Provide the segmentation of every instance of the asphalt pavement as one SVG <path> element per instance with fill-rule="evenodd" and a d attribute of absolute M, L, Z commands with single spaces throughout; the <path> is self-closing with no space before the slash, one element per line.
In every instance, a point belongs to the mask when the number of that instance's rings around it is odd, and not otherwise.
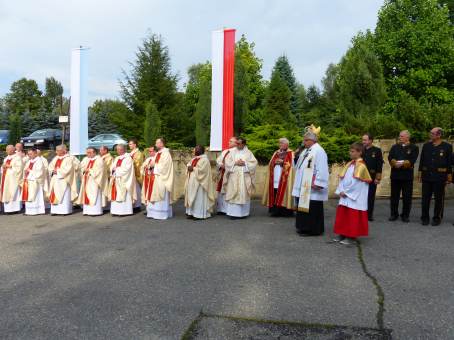
<path fill-rule="evenodd" d="M 454 214 L 454 201 L 446 201 L 445 220 L 439 227 L 423 226 L 418 223 L 419 203 L 415 200 L 411 223 L 388 222 L 388 200 L 377 200 L 376 219 L 370 226 L 370 236 L 351 247 L 328 243 L 331 237 L 336 200 L 326 203 L 326 233 L 323 237 L 302 238 L 296 235 L 293 218 L 268 218 L 266 209 L 254 201 L 251 218 L 233 221 L 221 215 L 204 221 L 186 220 L 181 202 L 175 206 L 176 217 L 166 221 L 147 220 L 142 213 L 129 217 L 85 217 L 79 212 L 67 217 L 7 215 L 0 215 L 0 337 L 4 339 L 245 339 L 380 339 L 454 339 Z"/>

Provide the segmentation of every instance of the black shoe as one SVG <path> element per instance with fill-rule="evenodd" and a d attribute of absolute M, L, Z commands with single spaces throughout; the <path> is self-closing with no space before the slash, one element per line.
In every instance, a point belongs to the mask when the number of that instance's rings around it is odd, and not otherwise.
<path fill-rule="evenodd" d="M 441 224 L 441 220 L 439 219 L 433 219 L 431 225 L 434 226 L 439 226 Z"/>
<path fill-rule="evenodd" d="M 424 219 L 422 221 L 422 225 L 425 226 L 429 225 L 429 220 L 427 219 L 428 220 Z"/>
<path fill-rule="evenodd" d="M 368 217 L 368 221 L 370 222 L 373 222 L 374 220 L 374 218 L 372 217 Z"/>
<path fill-rule="evenodd" d="M 406 217 L 402 216 L 401 218 L 402 222 L 407 223 L 411 222 L 410 221 L 408 217 Z"/>
<path fill-rule="evenodd" d="M 397 217 L 399 216 L 394 215 L 390 216 L 388 220 L 391 221 L 395 221 L 399 218 Z"/>

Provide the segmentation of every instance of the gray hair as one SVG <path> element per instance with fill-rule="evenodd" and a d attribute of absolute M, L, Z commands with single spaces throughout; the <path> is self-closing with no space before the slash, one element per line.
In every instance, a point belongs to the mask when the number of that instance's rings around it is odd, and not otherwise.
<path fill-rule="evenodd" d="M 56 145 L 56 150 L 60 150 L 67 151 L 67 148 L 65 144 L 61 144 L 57 146 Z"/>
<path fill-rule="evenodd" d="M 317 142 L 318 139 L 316 134 L 310 131 L 308 131 L 303 135 L 304 139 L 307 139 L 311 140 L 315 142 Z"/>
<path fill-rule="evenodd" d="M 284 137 L 279 139 L 279 143 L 283 143 L 288 145 L 289 144 L 289 140 L 286 138 Z"/>
<path fill-rule="evenodd" d="M 402 134 L 403 133 L 407 135 L 409 139 L 411 136 L 411 135 L 409 131 L 408 130 L 404 130 L 400 132 Z"/>
<path fill-rule="evenodd" d="M 115 147 L 117 148 L 121 148 L 122 150 L 126 150 L 126 145 L 124 144 L 119 144 Z"/>

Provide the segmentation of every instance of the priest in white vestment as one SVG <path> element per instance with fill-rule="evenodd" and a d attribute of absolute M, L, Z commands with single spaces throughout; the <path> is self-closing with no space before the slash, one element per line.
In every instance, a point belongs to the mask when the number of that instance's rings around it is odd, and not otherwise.
<path fill-rule="evenodd" d="M 57 156 L 53 158 L 49 165 L 48 170 L 50 176 L 49 195 L 49 201 L 51 205 L 50 211 L 51 215 L 67 215 L 72 213 L 73 209 L 73 204 L 77 199 L 78 195 L 77 186 L 77 179 L 76 164 L 74 160 L 75 157 L 71 156 L 67 153 L 67 149 L 65 145 L 60 145 L 56 147 L 56 152 Z"/>
<path fill-rule="evenodd" d="M 45 214 L 46 205 L 45 200 L 48 190 L 48 177 L 47 168 L 38 154 L 36 149 L 33 148 L 28 151 L 28 159 L 25 165 L 22 186 L 22 200 L 25 205 L 25 215 L 29 215 L 29 216 Z"/>
<path fill-rule="evenodd" d="M 5 213 L 16 213 L 20 212 L 22 208 L 21 191 L 20 187 L 22 180 L 24 164 L 22 155 L 16 154 L 14 145 L 7 145 L 6 150 L 7 155 L 4 159 L 0 171 L 0 197 L 3 207 Z"/>
<path fill-rule="evenodd" d="M 143 154 L 138 147 L 138 141 L 135 137 L 129 140 L 128 144 L 130 151 L 129 155 L 133 161 L 136 186 L 137 199 L 135 202 L 133 207 L 135 211 L 140 211 L 142 203 L 142 196 L 141 192 L 143 179 L 142 180 L 141 169 L 144 159 Z"/>
<path fill-rule="evenodd" d="M 137 198 L 133 160 L 126 152 L 126 145 L 117 145 L 116 149 L 118 156 L 113 161 L 111 168 L 111 174 L 109 186 L 109 198 L 111 202 L 110 211 L 113 216 L 125 216 L 133 214 L 133 206 Z"/>
<path fill-rule="evenodd" d="M 295 204 L 297 208 L 296 223 L 297 233 L 301 236 L 316 236 L 324 234 L 324 219 L 323 202 L 328 200 L 329 171 L 327 154 L 317 141 L 319 129 L 312 126 L 306 129 L 307 131 L 304 136 L 304 144 L 305 148 L 299 156 L 296 162 L 295 169 L 295 177 L 292 194 L 295 199 Z"/>
<path fill-rule="evenodd" d="M 148 156 L 143 163 L 141 167 L 141 176 L 143 180 L 142 188 L 141 192 L 142 198 L 142 202 L 147 205 L 151 197 L 153 183 L 154 181 L 154 175 L 153 173 L 154 163 L 156 155 L 156 151 L 154 146 L 150 146 L 148 149 Z"/>
<path fill-rule="evenodd" d="M 109 149 L 105 146 L 101 146 L 99 149 L 99 154 L 103 161 L 106 174 L 107 182 L 109 182 L 111 171 L 111 167 L 113 162 L 113 158 L 109 151 Z M 107 201 L 105 206 L 103 208 L 104 211 L 110 211 L 110 201 Z"/>
<path fill-rule="evenodd" d="M 225 192 L 223 183 L 226 175 L 225 167 L 225 163 L 226 157 L 230 154 L 231 150 L 237 146 L 237 137 L 231 137 L 229 141 L 229 148 L 225 150 L 224 149 L 216 160 L 216 166 L 218 171 L 216 185 L 217 198 L 216 200 L 217 214 L 226 214 L 227 206 L 225 200 Z"/>
<path fill-rule="evenodd" d="M 189 218 L 200 219 L 205 219 L 210 217 L 215 203 L 215 198 L 214 185 L 211 172 L 211 165 L 209 159 L 205 154 L 205 150 L 203 146 L 197 145 L 194 150 L 195 157 L 187 164 L 187 173 L 185 187 L 185 200 L 186 214 Z"/>
<path fill-rule="evenodd" d="M 174 196 L 175 194 L 173 186 L 174 184 L 174 174 L 173 161 L 169 149 L 165 147 L 165 142 L 164 138 L 159 138 L 156 142 L 157 155 L 151 165 L 153 169 L 154 180 L 150 190 L 151 190 L 150 198 L 147 205 L 147 217 L 161 220 L 173 217 L 172 204 L 175 200 Z"/>
<path fill-rule="evenodd" d="M 246 145 L 246 140 L 241 137 L 237 139 L 237 146 L 231 150 L 225 160 L 225 164 L 226 172 L 224 185 L 225 187 L 226 215 L 232 218 L 243 218 L 249 216 L 250 212 L 250 202 L 255 186 L 255 172 L 258 162 Z"/>
<path fill-rule="evenodd" d="M 97 155 L 96 149 L 92 147 L 88 147 L 86 150 L 86 155 L 80 165 L 81 184 L 78 203 L 83 206 L 83 214 L 90 216 L 98 216 L 103 214 L 103 208 L 106 204 L 108 193 L 108 185 L 104 162 L 101 157 Z"/>

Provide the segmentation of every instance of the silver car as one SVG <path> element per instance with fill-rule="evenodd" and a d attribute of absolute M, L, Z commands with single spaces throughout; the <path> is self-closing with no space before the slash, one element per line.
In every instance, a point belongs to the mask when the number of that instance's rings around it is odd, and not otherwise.
<path fill-rule="evenodd" d="M 91 147 L 98 149 L 102 146 L 105 146 L 111 150 L 114 150 L 117 145 L 122 144 L 127 144 L 127 141 L 123 139 L 120 135 L 111 133 L 113 134 L 100 134 L 92 138 L 88 141 L 88 146 Z"/>

